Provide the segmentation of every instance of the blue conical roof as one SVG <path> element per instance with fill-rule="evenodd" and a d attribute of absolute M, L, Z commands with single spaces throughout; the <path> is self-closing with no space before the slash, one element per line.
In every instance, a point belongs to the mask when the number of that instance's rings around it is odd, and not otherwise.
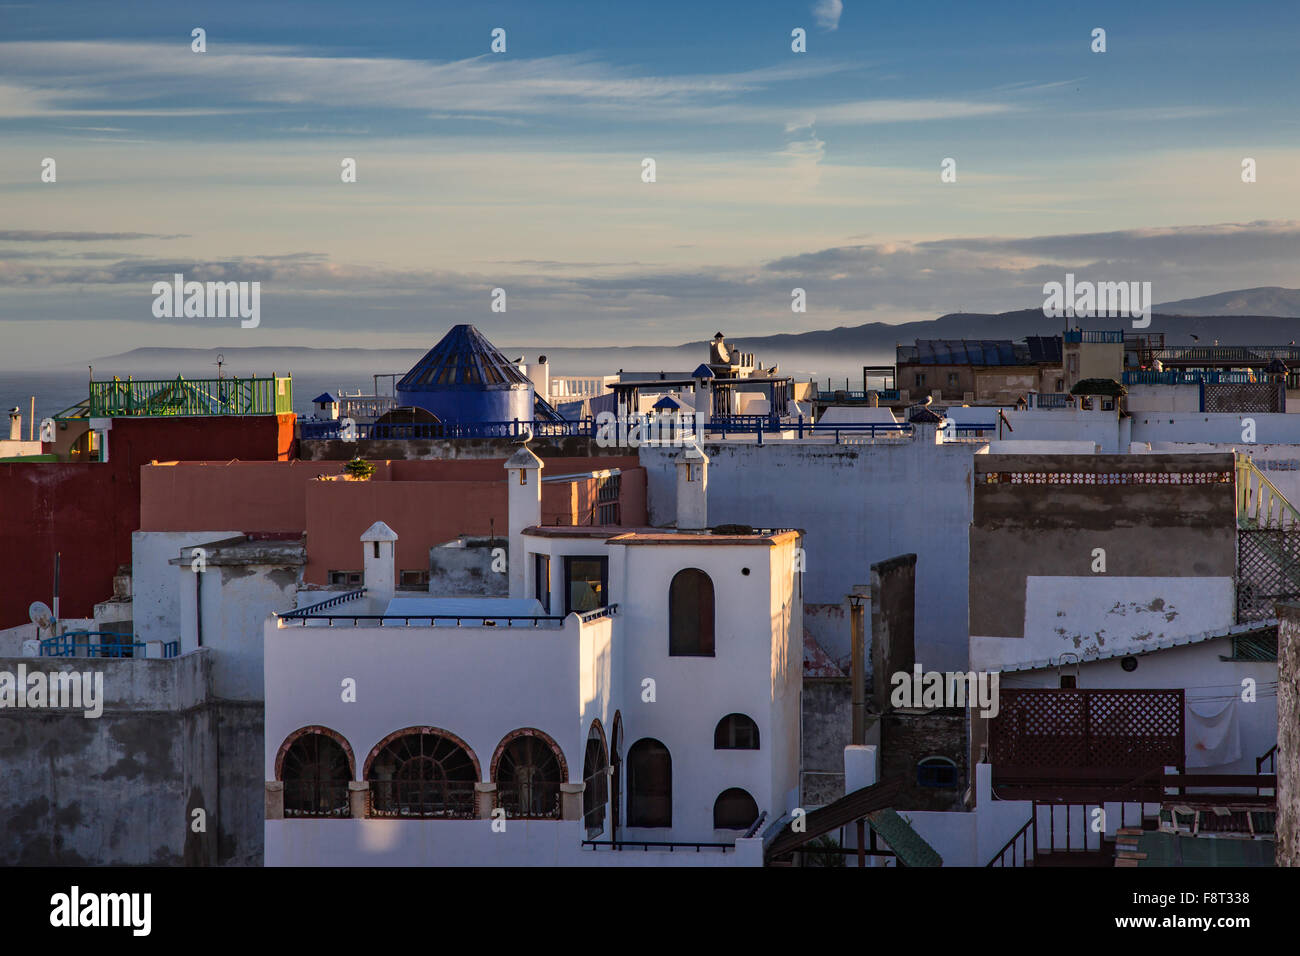
<path fill-rule="evenodd" d="M 397 384 L 397 389 L 404 391 L 441 390 L 451 387 L 462 386 L 469 388 L 507 388 L 519 385 L 530 385 L 531 381 L 472 325 L 462 324 L 453 327 L 438 343 L 415 364 Z"/>

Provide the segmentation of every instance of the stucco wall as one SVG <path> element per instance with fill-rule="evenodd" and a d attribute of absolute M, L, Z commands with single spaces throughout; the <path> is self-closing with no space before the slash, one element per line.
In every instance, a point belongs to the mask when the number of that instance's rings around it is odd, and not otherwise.
<path fill-rule="evenodd" d="M 979 456 L 975 458 L 974 516 L 970 538 L 970 635 L 1021 638 L 1025 632 L 1027 583 L 1030 577 L 1111 578 L 1234 578 L 1236 571 L 1236 525 L 1233 481 L 1205 484 L 1137 484 L 1081 482 L 1065 484 L 985 482 L 988 473 L 1045 472 L 1105 476 L 1148 472 L 1188 474 L 1233 472 L 1231 455 L 1102 456 Z M 1106 573 L 1092 572 L 1097 547 L 1105 551 Z"/>
<path fill-rule="evenodd" d="M 833 446 L 793 442 L 756 444 L 709 443 L 709 523 L 741 523 L 759 527 L 790 527 L 805 530 L 804 546 L 808 555 L 803 598 L 808 604 L 839 605 L 855 584 L 868 584 L 871 564 L 907 552 L 917 553 L 917 580 L 926 581 L 936 597 L 918 602 L 916 618 L 917 652 L 928 665 L 952 669 L 966 662 L 967 627 L 966 608 L 972 458 L 978 444 L 928 444 L 918 439 L 912 442 Z M 650 522 L 658 526 L 675 521 L 675 450 L 642 447 L 640 453 L 648 475 Z"/>

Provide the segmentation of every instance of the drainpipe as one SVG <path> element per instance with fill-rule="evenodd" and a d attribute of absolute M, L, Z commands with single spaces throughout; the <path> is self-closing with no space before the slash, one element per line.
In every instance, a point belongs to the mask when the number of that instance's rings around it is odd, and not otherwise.
<path fill-rule="evenodd" d="M 194 574 L 196 585 L 196 647 L 203 647 L 202 630 L 202 618 L 201 585 L 204 574 Z"/>
<path fill-rule="evenodd" d="M 864 650 L 865 645 L 863 595 L 850 594 L 851 660 L 852 706 L 852 729 L 851 744 L 856 745 L 865 745 L 865 673 Z"/>

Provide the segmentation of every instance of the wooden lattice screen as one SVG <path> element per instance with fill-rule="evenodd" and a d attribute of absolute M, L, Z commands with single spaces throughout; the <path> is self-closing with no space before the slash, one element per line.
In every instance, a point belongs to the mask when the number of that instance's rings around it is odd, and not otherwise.
<path fill-rule="evenodd" d="M 1252 529 L 1243 528 L 1238 531 L 1237 617 L 1239 623 L 1276 617 L 1274 603 L 1300 600 L 1300 530 Z"/>
<path fill-rule="evenodd" d="M 1180 689 L 1002 689 L 999 694 L 999 714 L 991 721 L 989 757 L 996 777 L 1069 777 L 1078 781 L 1093 776 L 1099 781 L 1131 777 L 1151 768 L 1180 767 L 1184 762 L 1184 691 Z"/>

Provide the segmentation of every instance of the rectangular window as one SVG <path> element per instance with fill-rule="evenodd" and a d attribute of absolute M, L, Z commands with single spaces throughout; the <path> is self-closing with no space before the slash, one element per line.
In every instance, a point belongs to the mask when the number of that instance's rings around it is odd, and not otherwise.
<path fill-rule="evenodd" d="M 953 388 L 957 387 L 959 378 L 958 373 L 953 372 L 948 374 L 948 385 Z"/>
<path fill-rule="evenodd" d="M 925 386 L 926 382 L 926 375 L 923 373 L 915 373 L 915 384 L 917 388 L 921 388 Z"/>
<path fill-rule="evenodd" d="M 534 597 L 541 603 L 544 613 L 549 615 L 551 606 L 550 597 L 550 555 L 540 554 L 533 554 L 534 562 Z"/>
<path fill-rule="evenodd" d="M 426 590 L 429 584 L 429 570 L 408 569 L 400 571 L 400 580 L 399 587 L 406 589 Z"/>
<path fill-rule="evenodd" d="M 360 587 L 363 582 L 363 571 L 351 571 L 331 570 L 328 572 L 330 585 L 335 586 L 353 586 Z"/>
<path fill-rule="evenodd" d="M 576 612 L 581 613 L 608 606 L 608 561 L 607 557 L 587 556 L 570 556 L 564 558 L 565 578 L 565 614 Z"/>

